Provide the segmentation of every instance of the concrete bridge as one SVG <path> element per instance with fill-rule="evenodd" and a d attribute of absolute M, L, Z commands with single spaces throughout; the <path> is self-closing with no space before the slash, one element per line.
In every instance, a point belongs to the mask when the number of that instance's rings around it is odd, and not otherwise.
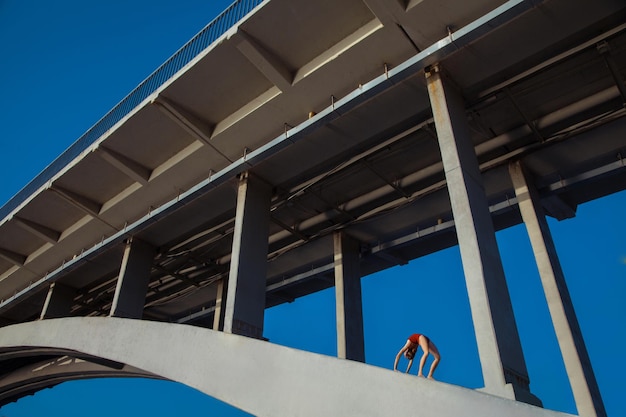
<path fill-rule="evenodd" d="M 321 2 L 270 0 L 262 2 L 237 2 L 117 106 L 51 166 L 0 209 L 0 403 L 70 379 L 123 375 L 173 379 L 257 415 L 386 415 L 418 408 L 431 415 L 553 415 L 532 392 L 495 238 L 495 231 L 524 221 L 528 231 L 580 416 L 606 415 L 545 217 L 574 217 L 577 205 L 626 188 L 624 127 L 626 44 L 626 6 L 620 1 L 436 1 L 348 0 Z M 456 244 L 460 247 L 485 387 L 478 391 L 423 381 L 365 365 L 360 278 Z M 264 309 L 332 286 L 336 287 L 338 359 L 277 346 L 262 340 Z M 290 399 L 278 409 L 271 397 L 279 392 Z"/>

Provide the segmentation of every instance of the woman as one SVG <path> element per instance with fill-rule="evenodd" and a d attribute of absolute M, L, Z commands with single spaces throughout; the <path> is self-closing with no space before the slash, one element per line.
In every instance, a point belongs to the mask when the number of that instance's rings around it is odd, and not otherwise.
<path fill-rule="evenodd" d="M 434 360 L 431 365 L 427 378 L 429 379 L 433 379 L 433 374 L 440 361 L 441 356 L 435 344 L 426 336 L 422 334 L 413 334 L 408 339 L 406 343 L 398 353 L 397 353 L 394 364 L 394 371 L 397 371 L 398 362 L 404 352 L 404 355 L 409 361 L 406 373 L 408 373 L 413 363 L 413 359 L 417 351 L 418 347 L 422 347 L 423 353 L 420 362 L 417 375 L 423 377 L 423 369 L 427 358 L 430 353 L 432 353 Z"/>

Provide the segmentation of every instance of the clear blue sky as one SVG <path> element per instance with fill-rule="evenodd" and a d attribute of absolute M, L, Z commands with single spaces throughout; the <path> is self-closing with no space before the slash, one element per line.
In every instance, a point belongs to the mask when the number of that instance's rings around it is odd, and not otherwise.
<path fill-rule="evenodd" d="M 0 0 L 0 201 L 2 205 L 216 15 L 230 4 L 230 0 L 92 0 L 86 1 Z M 472 388 L 481 386 L 482 381 L 458 248 L 454 248 L 363 279 L 364 313 L 367 363 L 391 369 L 395 354 L 411 332 L 423 332 L 434 338 L 444 357 L 436 375 L 439 380 Z M 626 406 L 622 396 L 625 367 L 621 354 L 626 341 L 626 224 L 624 214 L 626 195 L 625 191 L 579 207 L 576 219 L 549 222 L 609 416 L 626 416 Z M 43 416 L 168 416 L 175 415 L 230 416 L 246 415 L 177 383 L 126 379 L 77 381 L 63 384 L 0 408 L 0 417 Z M 575 409 L 524 226 L 516 226 L 497 235 L 531 380 L 531 390 L 544 401 L 547 408 L 574 413 Z M 266 311 L 265 335 L 272 342 L 330 355 L 336 355 L 334 296 L 332 289 Z"/>

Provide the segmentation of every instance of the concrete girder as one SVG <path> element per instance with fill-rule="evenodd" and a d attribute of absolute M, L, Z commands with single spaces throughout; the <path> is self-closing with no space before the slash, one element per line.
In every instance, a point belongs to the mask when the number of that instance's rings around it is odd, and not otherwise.
<path fill-rule="evenodd" d="M 0 351 L 19 349 L 36 346 L 71 350 L 78 353 L 122 363 L 150 374 L 181 383 L 257 416 L 344 416 L 349 415 L 374 416 L 410 414 L 419 408 L 424 415 L 482 417 L 486 415 L 516 417 L 564 417 L 568 415 L 437 381 L 432 381 L 349 360 L 345 360 L 277 345 L 252 338 L 185 325 L 117 318 L 89 317 L 73 317 L 18 324 L 0 329 Z M 0 379 L 0 393 L 5 389 Z"/>
<path fill-rule="evenodd" d="M 239 41 L 237 48 L 264 76 L 283 92 L 291 88 L 293 81 L 293 73 L 281 59 L 271 52 L 256 39 L 240 28 L 236 35 Z"/>
<path fill-rule="evenodd" d="M 282 91 L 277 86 L 273 86 L 252 100 L 248 103 L 220 121 L 215 126 L 213 130 L 213 136 L 217 136 L 232 127 L 246 117 L 269 103 L 282 94 Z"/>
<path fill-rule="evenodd" d="M 7 249 L 0 248 L 0 258 L 4 259 L 16 266 L 20 267 L 24 265 L 28 256 L 23 255 Z"/>
<path fill-rule="evenodd" d="M 177 124 L 198 141 L 210 147 L 219 155 L 229 163 L 234 162 L 218 149 L 211 143 L 211 139 L 214 129 L 210 124 L 189 112 L 173 101 L 161 95 L 159 95 L 156 99 L 152 100 L 152 104 L 156 106 L 160 111 Z"/>
<path fill-rule="evenodd" d="M 391 2 L 382 0 L 364 0 L 364 2 L 370 10 L 376 17 L 388 30 L 393 31 L 397 34 L 399 38 L 404 38 L 412 45 L 416 52 L 420 51 L 419 44 L 423 45 L 427 45 L 428 43 L 423 37 L 418 35 L 412 31 L 408 31 L 401 23 L 406 13 L 400 2 L 395 1 Z"/>
<path fill-rule="evenodd" d="M 99 218 L 100 212 L 102 208 L 101 204 L 87 197 L 66 189 L 57 185 L 52 185 L 49 189 L 59 195 L 63 200 L 87 214 L 95 218 Z"/>
<path fill-rule="evenodd" d="M 383 25 L 388 26 L 396 24 L 397 25 L 402 15 L 405 14 L 405 9 L 401 6 L 399 2 L 390 2 L 382 0 L 364 0 L 364 2 L 370 10 Z"/>
<path fill-rule="evenodd" d="M 23 229 L 41 238 L 47 242 L 53 244 L 57 243 L 62 233 L 37 223 L 17 216 L 13 216 L 12 219 L 15 223 L 17 225 Z"/>
<path fill-rule="evenodd" d="M 312 74 L 360 42 L 384 27 L 377 18 L 367 22 L 355 31 L 334 45 L 326 49 L 326 50 L 296 71 L 293 82 L 294 85 Z"/>
<path fill-rule="evenodd" d="M 107 162 L 119 170 L 133 180 L 143 185 L 147 185 L 149 181 L 151 173 L 150 169 L 131 159 L 110 149 L 101 146 L 97 148 L 98 155 L 99 155 Z"/>
<path fill-rule="evenodd" d="M 608 40 L 604 40 L 597 45 L 598 52 L 602 55 L 614 81 L 620 92 L 621 97 L 624 104 L 626 104 L 626 84 L 614 59 L 611 52 L 611 48 Z"/>
<path fill-rule="evenodd" d="M 546 213 L 545 214 L 553 217 L 558 220 L 562 220 L 575 217 L 577 205 L 576 204 L 572 204 L 566 201 L 560 196 L 557 194 L 552 194 L 547 196 L 542 199 L 541 203 Z"/>

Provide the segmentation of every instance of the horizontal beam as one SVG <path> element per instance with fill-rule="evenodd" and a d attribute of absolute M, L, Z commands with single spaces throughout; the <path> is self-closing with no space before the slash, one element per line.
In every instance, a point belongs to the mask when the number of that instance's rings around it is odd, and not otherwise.
<path fill-rule="evenodd" d="M 0 257 L 13 264 L 20 267 L 24 265 L 26 261 L 27 257 L 24 255 L 6 249 L 0 248 Z"/>
<path fill-rule="evenodd" d="M 63 188 L 63 187 L 57 185 L 53 185 L 48 189 L 55 193 L 68 203 L 76 208 L 93 217 L 98 218 L 102 206 L 97 202 L 87 197 L 75 192 Z"/>
<path fill-rule="evenodd" d="M 256 39 L 240 28 L 236 35 L 239 41 L 237 48 L 265 77 L 283 92 L 291 88 L 293 81 L 293 74 L 281 60 L 273 54 Z"/>
<path fill-rule="evenodd" d="M 135 161 L 125 156 L 103 146 L 99 146 L 97 152 L 102 158 L 104 160 L 119 170 L 133 180 L 143 185 L 147 185 L 149 181 L 151 173 L 150 169 Z"/>
<path fill-rule="evenodd" d="M 57 231 L 45 226 L 30 220 L 25 219 L 17 216 L 13 216 L 12 219 L 14 223 L 23 229 L 44 240 L 49 243 L 53 244 L 57 243 L 60 237 L 61 233 Z"/>

